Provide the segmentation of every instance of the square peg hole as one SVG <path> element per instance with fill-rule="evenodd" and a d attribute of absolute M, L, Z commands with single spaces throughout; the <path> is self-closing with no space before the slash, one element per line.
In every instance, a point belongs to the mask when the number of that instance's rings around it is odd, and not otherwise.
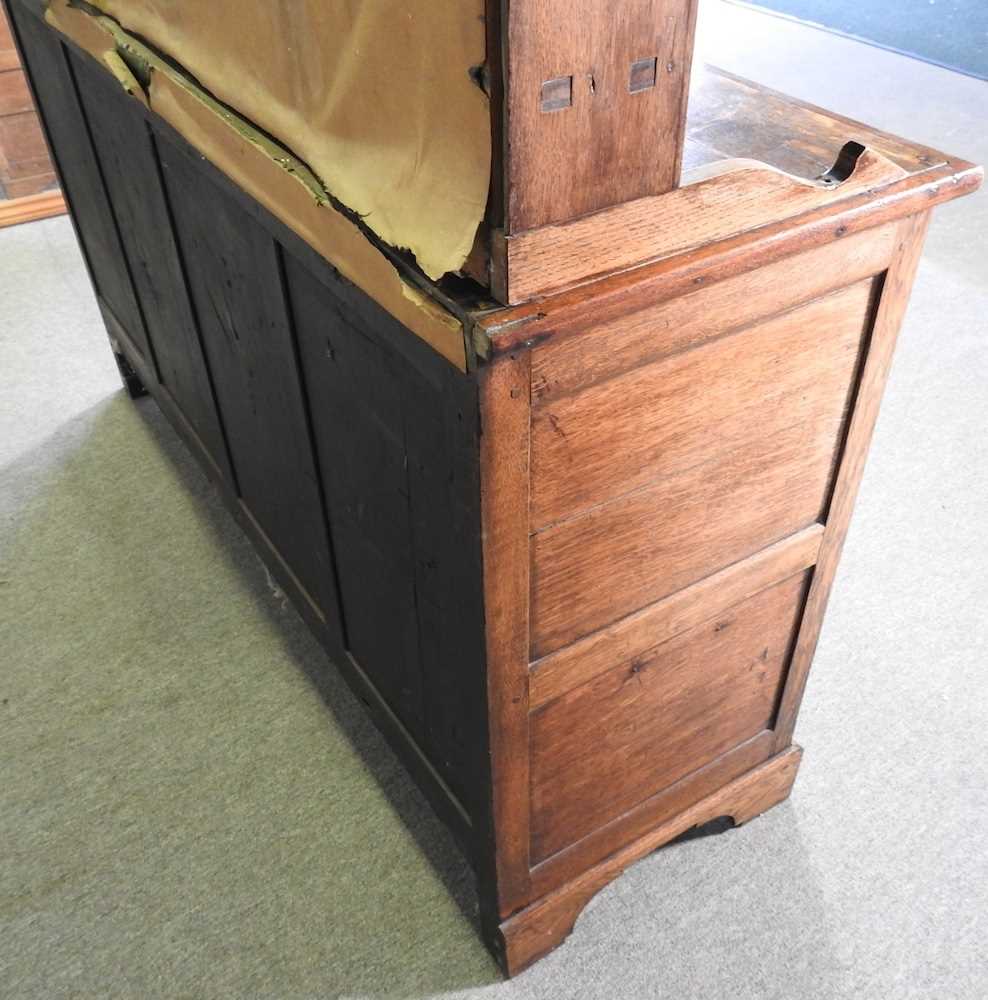
<path fill-rule="evenodd" d="M 557 78 L 544 82 L 541 89 L 541 112 L 547 112 L 558 111 L 572 106 L 572 88 L 573 80 L 572 76 Z"/>
<path fill-rule="evenodd" d="M 629 86 L 629 92 L 635 93 L 650 89 L 656 85 L 657 73 L 657 57 L 639 60 L 631 64 Z"/>

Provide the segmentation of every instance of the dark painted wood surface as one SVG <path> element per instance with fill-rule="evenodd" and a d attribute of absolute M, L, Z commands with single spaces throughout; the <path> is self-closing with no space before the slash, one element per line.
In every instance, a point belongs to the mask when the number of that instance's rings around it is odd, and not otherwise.
<path fill-rule="evenodd" d="M 92 148 L 85 119 L 63 47 L 52 33 L 20 4 L 14 4 L 9 12 L 23 45 L 30 50 L 30 78 L 40 105 L 43 109 L 47 133 L 59 160 L 72 165 L 64 173 L 63 186 L 73 210 L 92 276 L 99 292 L 132 335 L 145 357 L 149 357 L 147 338 L 128 269 L 121 265 L 123 256 L 115 219 Z"/>
<path fill-rule="evenodd" d="M 177 240 L 186 263 L 190 289 L 221 408 L 240 493 L 247 506 L 301 582 L 326 620 L 332 622 L 338 614 L 330 553 L 317 473 L 313 458 L 281 272 L 281 249 L 260 227 L 242 216 L 224 193 L 201 180 L 185 159 L 163 148 L 162 165 L 169 201 L 173 208 Z"/>
<path fill-rule="evenodd" d="M 170 212 L 158 174 L 159 169 L 154 141 L 136 102 L 118 100 L 119 85 L 84 58 L 71 56 L 71 62 L 79 84 L 79 92 L 109 197 L 119 224 L 120 234 L 142 307 L 146 328 L 153 347 L 160 381 L 172 395 L 204 443 L 213 461 L 232 482 L 233 475 L 198 332 L 198 327 L 187 290 L 183 267 L 172 231 Z"/>
<path fill-rule="evenodd" d="M 459 796 L 476 799 L 465 770 L 480 719 L 475 707 L 483 697 L 479 581 L 469 570 L 479 558 L 475 505 L 477 492 L 476 393 L 472 381 L 450 377 L 451 367 L 425 349 L 414 368 L 392 347 L 394 340 L 408 335 L 390 316 L 344 280 L 327 272 L 318 278 L 296 261 L 286 257 L 286 282 L 291 298 L 335 548 L 349 649 L 430 754 Z"/>
<path fill-rule="evenodd" d="M 41 101 L 58 159 L 70 178 L 74 217 L 107 323 L 131 385 L 145 384 L 218 484 L 228 506 L 466 849 L 487 835 L 486 711 L 480 557 L 477 386 L 337 274 L 335 269 L 189 147 L 170 127 L 126 95 L 103 69 L 44 27 L 37 3 L 15 5 L 31 66 L 49 84 Z"/>

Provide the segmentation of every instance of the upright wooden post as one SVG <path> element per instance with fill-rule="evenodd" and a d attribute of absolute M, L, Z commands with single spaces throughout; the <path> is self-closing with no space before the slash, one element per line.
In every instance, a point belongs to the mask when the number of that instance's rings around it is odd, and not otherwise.
<path fill-rule="evenodd" d="M 665 193 L 678 185 L 682 157 L 697 0 L 627 0 L 619 5 L 599 0 L 506 0 L 501 12 L 504 107 L 504 231 L 509 235 L 560 222 L 641 197 Z"/>

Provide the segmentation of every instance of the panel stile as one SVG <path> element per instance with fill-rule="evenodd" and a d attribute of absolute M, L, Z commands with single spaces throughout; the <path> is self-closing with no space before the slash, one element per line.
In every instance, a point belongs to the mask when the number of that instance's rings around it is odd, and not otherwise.
<path fill-rule="evenodd" d="M 797 715 L 820 634 L 824 615 L 850 521 L 899 333 L 920 259 L 930 216 L 928 210 L 899 224 L 897 252 L 884 280 L 842 458 L 837 476 L 818 562 L 812 581 L 791 667 L 781 701 L 776 726 L 776 748 L 784 748 L 792 741 Z"/>
<path fill-rule="evenodd" d="M 481 490 L 490 740 L 493 778 L 493 821 L 496 845 L 495 860 L 499 916 L 504 918 L 529 901 L 530 886 L 529 837 L 529 551 L 528 522 L 531 407 L 530 356 L 526 353 L 506 356 L 480 373 L 481 413 Z"/>

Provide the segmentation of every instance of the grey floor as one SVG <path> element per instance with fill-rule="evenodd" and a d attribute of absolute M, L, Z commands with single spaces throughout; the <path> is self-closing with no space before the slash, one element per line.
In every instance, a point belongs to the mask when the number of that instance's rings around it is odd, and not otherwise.
<path fill-rule="evenodd" d="M 471 883 L 446 836 L 338 680 L 322 676 L 322 655 L 234 528 L 152 403 L 132 404 L 121 392 L 67 220 L 51 220 L 0 233 L 0 997 L 169 998 L 718 998 L 982 1000 L 988 993 L 988 433 L 988 196 L 941 209 L 930 237 L 798 732 L 808 755 L 791 801 L 741 830 L 674 846 L 644 860 L 590 903 L 569 943 L 528 973 L 503 985 L 473 932 Z M 727 68 L 972 159 L 988 160 L 988 84 L 733 5 L 707 2 L 703 47 Z"/>

